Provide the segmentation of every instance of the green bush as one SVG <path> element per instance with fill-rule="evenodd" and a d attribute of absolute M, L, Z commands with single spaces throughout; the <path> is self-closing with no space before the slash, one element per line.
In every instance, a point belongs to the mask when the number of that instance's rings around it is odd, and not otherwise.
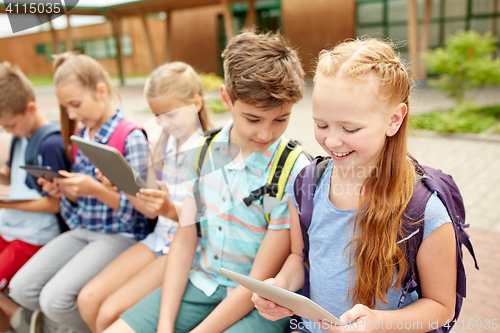
<path fill-rule="evenodd" d="M 203 83 L 203 89 L 206 90 L 218 90 L 223 83 L 224 85 L 224 81 L 222 77 L 220 77 L 213 73 L 199 73 L 200 77 Z"/>
<path fill-rule="evenodd" d="M 467 91 L 488 85 L 495 85 L 500 84 L 500 59 L 495 58 L 497 38 L 493 36 L 491 32 L 488 32 L 483 35 L 471 30 L 467 31 L 462 30 L 446 39 L 444 48 L 438 48 L 433 51 L 427 52 L 424 56 L 426 66 L 432 73 L 439 74 L 439 80 L 428 82 L 442 92 L 446 93 L 448 97 L 454 99 L 459 109 L 463 109 L 470 108 L 471 102 L 466 100 L 465 95 Z"/>
<path fill-rule="evenodd" d="M 228 111 L 223 107 L 223 106 L 221 101 L 219 100 L 213 100 L 207 102 L 207 106 L 212 112 L 217 113 L 223 113 Z"/>
<path fill-rule="evenodd" d="M 417 129 L 424 129 L 436 131 L 444 133 L 480 133 L 492 128 L 494 133 L 500 131 L 500 105 L 478 108 L 472 108 L 468 110 L 456 111 L 458 110 L 442 111 L 437 111 L 416 115 L 410 115 L 410 127 Z"/>

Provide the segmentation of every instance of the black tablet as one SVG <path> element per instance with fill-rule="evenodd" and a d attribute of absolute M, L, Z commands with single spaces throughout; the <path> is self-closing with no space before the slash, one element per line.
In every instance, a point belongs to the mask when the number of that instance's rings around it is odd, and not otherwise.
<path fill-rule="evenodd" d="M 41 177 L 49 181 L 53 181 L 52 180 L 57 177 L 60 178 L 65 178 L 65 176 L 63 176 L 49 166 L 33 166 L 28 165 L 24 166 L 21 166 L 21 168 L 25 169 L 27 172 L 37 178 Z"/>

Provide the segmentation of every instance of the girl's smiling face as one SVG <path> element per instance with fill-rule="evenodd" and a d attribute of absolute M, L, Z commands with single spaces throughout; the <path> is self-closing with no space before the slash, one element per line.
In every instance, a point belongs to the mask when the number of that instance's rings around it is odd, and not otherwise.
<path fill-rule="evenodd" d="M 365 172 L 376 165 L 387 136 L 392 136 L 397 133 L 407 110 L 406 104 L 402 103 L 395 107 L 388 105 L 377 97 L 377 93 L 379 85 L 379 79 L 373 74 L 366 76 L 362 80 L 344 77 L 338 74 L 334 76 L 318 76 L 313 91 L 313 113 L 315 138 L 328 155 L 334 159 L 335 166 L 342 169 L 353 168 L 366 168 Z"/>

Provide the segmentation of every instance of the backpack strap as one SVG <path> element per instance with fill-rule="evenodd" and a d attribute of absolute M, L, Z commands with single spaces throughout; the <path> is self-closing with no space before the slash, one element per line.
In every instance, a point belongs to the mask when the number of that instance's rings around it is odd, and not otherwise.
<path fill-rule="evenodd" d="M 416 290 L 420 297 L 421 293 L 416 263 L 416 259 L 419 247 L 423 240 L 424 216 L 427 203 L 431 195 L 435 192 L 447 210 L 454 228 L 456 243 L 457 283 L 456 290 L 457 296 L 455 314 L 455 320 L 460 311 L 462 300 L 466 295 L 466 280 L 465 269 L 463 265 L 462 256 L 461 244 L 464 244 L 471 254 L 474 260 L 476 269 L 479 269 L 469 236 L 464 229 L 469 225 L 463 223 L 465 220 L 465 209 L 460 195 L 458 191 L 452 191 L 456 186 L 451 177 L 438 170 L 428 167 L 422 166 L 415 160 L 412 161 L 416 169 L 417 175 L 421 175 L 419 181 L 415 187 L 414 192 L 405 212 L 405 217 L 403 226 L 406 237 L 397 243 L 406 241 L 405 250 L 406 261 L 409 265 L 403 280 L 403 290 L 398 307 L 403 308 L 407 294 Z M 442 186 L 436 179 L 439 179 L 443 184 Z"/>
<path fill-rule="evenodd" d="M 296 140 L 285 139 L 281 140 L 276 156 L 273 161 L 273 164 L 266 184 L 263 186 L 251 192 L 248 197 L 244 198 L 243 200 L 247 207 L 251 205 L 252 201 L 256 200 L 263 196 L 271 196 L 280 199 L 283 197 L 289 176 L 294 165 L 299 156 L 303 151 L 302 145 L 301 147 Z M 268 225 L 270 221 L 270 214 L 265 214 Z"/>
<path fill-rule="evenodd" d="M 9 153 L 8 159 L 12 164 L 13 155 L 16 143 L 17 143 L 19 139 L 17 137 L 13 136 L 11 142 Z"/>
<path fill-rule="evenodd" d="M 60 133 L 61 129 L 60 124 L 50 123 L 41 127 L 36 130 L 28 141 L 25 153 L 25 164 L 35 166 L 42 166 L 43 162 L 39 151 L 42 144 L 49 135 L 56 133 Z M 30 187 L 35 189 L 42 194 L 41 186 L 38 185 L 34 176 L 27 174 L 27 182 Z"/>
<path fill-rule="evenodd" d="M 221 130 L 221 128 L 216 129 L 204 132 L 204 135 L 202 139 L 204 141 L 203 145 L 198 148 L 195 155 L 194 165 L 196 166 L 195 172 L 197 173 L 198 177 L 195 182 L 193 188 L 193 194 L 195 199 L 197 210 L 195 217 L 195 221 L 197 233 L 197 237 L 201 238 L 201 228 L 200 221 L 205 212 L 206 206 L 202 203 L 200 194 L 199 189 L 199 177 L 201 176 L 201 172 L 212 142 L 214 140 Z"/>
<path fill-rule="evenodd" d="M 41 164 L 38 157 L 40 147 L 44 140 L 50 135 L 56 133 L 60 133 L 61 129 L 61 125 L 53 123 L 48 124 L 43 126 L 37 129 L 28 141 L 28 144 L 26 150 L 25 157 L 25 161 L 27 165 L 35 165 L 40 166 Z"/>
<path fill-rule="evenodd" d="M 309 297 L 310 293 L 309 284 L 309 263 L 308 259 L 309 247 L 310 246 L 309 241 L 308 230 L 311 224 L 313 209 L 313 198 L 318 184 L 331 158 L 319 156 L 310 164 L 300 171 L 296 178 L 294 185 L 294 193 L 297 204 L 304 246 L 303 253 L 303 260 L 305 279 L 303 289 L 304 296 Z"/>
<path fill-rule="evenodd" d="M 146 137 L 147 139 L 147 135 L 144 129 L 143 129 L 138 125 L 134 123 L 127 119 L 123 118 L 118 124 L 115 129 L 112 133 L 107 143 L 108 146 L 116 148 L 121 154 L 123 156 L 125 151 L 126 139 L 131 132 L 136 129 L 141 129 Z"/>
<path fill-rule="evenodd" d="M 402 292 L 398 304 L 398 308 L 402 309 L 408 294 L 416 290 L 420 295 L 419 285 L 419 281 L 416 263 L 417 254 L 420 246 L 423 240 L 425 209 L 428 201 L 432 193 L 424 185 L 420 178 L 415 185 L 413 193 L 405 211 L 403 218 L 402 229 L 402 238 L 398 242 L 402 248 L 405 255 L 405 260 L 407 265 L 404 277 L 402 281 Z"/>
<path fill-rule="evenodd" d="M 296 140 L 285 139 L 280 142 L 277 154 L 273 161 L 273 164 L 268 181 L 265 185 L 251 192 L 248 197 L 244 198 L 243 200 L 247 206 L 250 206 L 252 201 L 258 199 L 264 195 L 271 196 L 278 198 L 282 198 L 284 194 L 286 185 L 291 171 L 299 155 L 303 152 L 303 149 Z M 221 129 L 204 132 L 204 144 L 199 148 L 195 155 L 194 164 L 197 168 L 196 173 L 200 176 L 204 164 L 210 150 L 211 144 Z M 195 218 L 198 237 L 201 237 L 201 228 L 199 222 L 205 211 L 205 206 L 201 201 L 201 196 L 199 192 L 199 177 L 193 186 L 193 194 L 195 198 L 197 208 L 197 212 Z M 265 214 L 268 225 L 270 221 L 270 214 Z"/>
<path fill-rule="evenodd" d="M 78 153 L 78 147 L 74 144 L 72 144 L 72 150 L 73 162 L 75 161 Z M 78 136 L 83 137 L 84 128 L 78 128 L 76 131 L 77 134 L 78 132 Z"/>

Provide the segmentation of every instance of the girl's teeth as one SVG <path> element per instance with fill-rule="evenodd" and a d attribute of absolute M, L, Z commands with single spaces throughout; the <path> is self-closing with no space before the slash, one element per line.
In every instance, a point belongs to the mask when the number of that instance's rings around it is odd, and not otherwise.
<path fill-rule="evenodd" d="M 343 157 L 349 154 L 351 152 L 339 153 L 332 152 L 334 156 L 335 155 L 337 157 Z"/>

